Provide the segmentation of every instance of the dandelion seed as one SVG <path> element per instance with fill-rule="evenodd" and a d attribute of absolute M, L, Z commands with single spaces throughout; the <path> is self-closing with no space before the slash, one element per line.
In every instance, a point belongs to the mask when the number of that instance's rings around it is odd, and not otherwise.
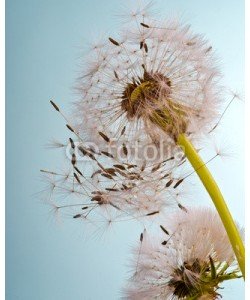
<path fill-rule="evenodd" d="M 132 165 L 128 164 L 127 167 L 129 169 L 136 168 L 138 166 L 133 164 Z"/>
<path fill-rule="evenodd" d="M 110 153 L 105 151 L 101 151 L 101 153 L 108 157 L 113 158 L 115 157 Z"/>
<path fill-rule="evenodd" d="M 120 210 L 120 208 L 116 205 L 114 203 L 110 202 L 109 204 L 113 207 L 117 209 L 118 210 Z"/>
<path fill-rule="evenodd" d="M 109 41 L 116 46 L 120 46 L 120 44 L 112 38 L 109 38 Z"/>
<path fill-rule="evenodd" d="M 143 172 L 145 170 L 146 166 L 146 162 L 145 160 L 141 168 L 141 172 Z"/>
<path fill-rule="evenodd" d="M 107 168 L 109 169 L 105 169 L 105 172 L 111 175 L 115 175 L 116 174 L 116 170 L 112 168 Z"/>
<path fill-rule="evenodd" d="M 66 126 L 70 131 L 74 133 L 74 129 L 68 124 L 66 124 Z"/>
<path fill-rule="evenodd" d="M 153 216 L 151 215 L 159 214 L 159 211 L 153 211 L 155 212 L 148 213 L 147 216 Z"/>
<path fill-rule="evenodd" d="M 115 192 L 120 191 L 118 189 L 110 188 L 105 188 L 105 190 L 110 191 L 114 191 Z"/>
<path fill-rule="evenodd" d="M 121 132 L 121 136 L 125 133 L 126 127 L 127 126 L 124 126 Z"/>
<path fill-rule="evenodd" d="M 79 214 L 76 214 L 78 215 L 74 215 L 73 218 L 77 219 L 75 218 L 79 218 L 83 215 Z"/>
<path fill-rule="evenodd" d="M 102 172 L 101 170 L 98 170 L 94 172 L 91 176 L 91 178 L 95 178 L 94 177 Z"/>
<path fill-rule="evenodd" d="M 76 164 L 76 155 L 73 153 L 72 155 L 71 162 L 73 166 Z"/>
<path fill-rule="evenodd" d="M 79 174 L 82 176 L 83 176 L 83 174 L 75 165 L 74 168 L 78 173 Z"/>
<path fill-rule="evenodd" d="M 88 155 L 88 152 L 81 146 L 79 146 L 78 149 L 83 155 L 83 156 Z"/>
<path fill-rule="evenodd" d="M 182 210 L 187 213 L 188 211 L 184 206 L 179 203 L 178 202 L 178 207 Z"/>
<path fill-rule="evenodd" d="M 145 52 L 148 53 L 148 47 L 146 43 L 144 41 L 144 44 L 143 44 Z"/>
<path fill-rule="evenodd" d="M 178 180 L 176 184 L 175 184 L 173 188 L 175 189 L 176 188 L 185 180 L 183 179 L 179 179 L 181 180 Z"/>
<path fill-rule="evenodd" d="M 81 182 L 77 174 L 75 173 L 73 173 L 75 178 L 80 185 L 81 183 Z"/>
<path fill-rule="evenodd" d="M 108 178 L 109 179 L 113 179 L 113 178 L 110 174 L 102 173 L 101 174 L 102 176 Z"/>
<path fill-rule="evenodd" d="M 50 101 L 50 102 L 55 109 L 55 110 L 59 112 L 60 111 L 58 106 L 51 100 Z"/>
<path fill-rule="evenodd" d="M 160 227 L 165 234 L 169 235 L 169 233 L 161 224 Z"/>
<path fill-rule="evenodd" d="M 161 163 L 152 168 L 152 173 L 160 169 L 161 165 Z"/>
<path fill-rule="evenodd" d="M 104 133 L 100 132 L 99 131 L 99 135 L 107 142 L 110 142 L 110 140 Z"/>
<path fill-rule="evenodd" d="M 116 79 L 119 80 L 119 78 L 117 73 L 114 69 L 114 74 Z"/>
<path fill-rule="evenodd" d="M 166 183 L 165 187 L 170 187 L 173 182 L 172 178 L 171 180 L 170 180 Z"/>
<path fill-rule="evenodd" d="M 161 180 L 166 178 L 170 176 L 170 174 L 168 173 L 164 175 L 160 178 Z M 171 186 L 171 183 L 170 184 Z M 166 187 L 167 187 L 167 186 L 166 185 Z"/>
<path fill-rule="evenodd" d="M 52 175 L 56 175 L 58 174 L 52 171 L 49 171 L 41 169 L 40 172 L 44 173 L 48 173 Z"/>
<path fill-rule="evenodd" d="M 128 153 L 128 150 L 125 144 L 123 144 L 122 150 L 123 148 L 123 152 L 127 157 Z"/>
<path fill-rule="evenodd" d="M 146 28 L 150 28 L 149 25 L 148 25 L 144 23 L 140 23 L 140 25 Z"/>
<path fill-rule="evenodd" d="M 169 158 L 164 161 L 165 162 L 169 162 L 167 161 L 173 160 L 176 158 L 174 157 L 173 156 Z"/>
<path fill-rule="evenodd" d="M 121 170 L 126 170 L 126 169 L 123 165 L 117 164 L 112 165 L 116 168 L 117 168 Z"/>
<path fill-rule="evenodd" d="M 73 138 L 69 138 L 69 139 L 71 146 L 72 149 L 75 149 L 75 145 L 73 140 L 71 139 Z"/>
<path fill-rule="evenodd" d="M 211 46 L 207 48 L 206 53 L 210 52 L 212 50 L 212 46 Z"/>

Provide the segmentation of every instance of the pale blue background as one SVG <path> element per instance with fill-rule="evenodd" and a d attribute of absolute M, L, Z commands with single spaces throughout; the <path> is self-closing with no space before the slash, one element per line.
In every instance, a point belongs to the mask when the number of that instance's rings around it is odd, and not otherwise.
<path fill-rule="evenodd" d="M 96 238 L 84 240 L 83 235 L 84 228 L 77 222 L 66 220 L 62 226 L 55 223 L 48 207 L 41 203 L 36 193 L 42 189 L 39 174 L 39 168 L 55 168 L 61 162 L 53 152 L 44 149 L 44 144 L 52 137 L 64 137 L 65 133 L 63 122 L 51 108 L 47 101 L 52 97 L 66 110 L 74 96 L 71 88 L 77 73 L 81 51 L 92 38 L 92 32 L 115 32 L 118 22 L 111 16 L 119 10 L 120 1 L 80 0 L 7 0 L 7 225 L 6 251 L 7 257 L 7 287 L 6 294 L 8 300 L 67 300 L 74 299 L 97 300 L 119 300 L 120 290 L 128 274 L 128 253 L 138 236 L 141 228 L 127 224 L 120 225 L 113 232 L 101 239 Z M 178 12 L 191 22 L 196 31 L 205 33 L 222 59 L 225 83 L 229 86 L 243 92 L 244 66 L 244 4 L 242 0 L 211 0 L 207 1 L 195 0 L 156 1 L 163 12 Z M 234 157 L 222 162 L 214 163 L 210 166 L 226 197 L 236 219 L 243 225 L 244 221 L 243 200 L 244 195 L 243 172 L 243 147 L 242 122 L 243 105 L 235 102 L 231 107 L 225 119 L 223 136 L 236 153 Z M 244 298 L 242 281 L 228 283 L 223 294 L 227 300 L 240 300 Z M 208 204 L 211 202 L 203 191 L 203 197 Z"/>

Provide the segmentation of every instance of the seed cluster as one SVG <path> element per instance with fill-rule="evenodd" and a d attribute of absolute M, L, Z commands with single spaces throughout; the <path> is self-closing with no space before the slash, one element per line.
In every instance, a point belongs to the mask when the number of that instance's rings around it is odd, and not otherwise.
<path fill-rule="evenodd" d="M 174 155 L 161 161 L 149 162 L 145 160 L 139 164 L 129 160 L 128 151 L 126 144 L 122 144 L 123 159 L 116 157 L 116 154 L 101 148 L 97 151 L 90 147 L 85 145 L 83 140 L 79 134 L 72 125 L 66 124 L 69 131 L 73 136 L 69 137 L 68 144 L 70 148 L 70 153 L 69 168 L 67 172 L 57 172 L 46 170 L 41 170 L 49 183 L 49 201 L 57 213 L 64 211 L 71 215 L 75 219 L 96 223 L 101 222 L 123 221 L 131 219 L 145 219 L 155 217 L 164 214 L 166 211 L 175 207 L 175 206 L 185 211 L 185 207 L 180 203 L 179 199 L 181 192 L 180 187 L 183 188 L 184 177 L 183 168 L 186 163 L 186 159 L 184 154 L 180 160 L 176 161 Z M 110 137 L 104 132 L 98 132 L 101 139 L 108 145 L 112 142 Z M 59 107 L 52 100 L 51 105 L 61 114 Z M 70 195 L 70 204 L 69 202 L 65 195 Z"/>

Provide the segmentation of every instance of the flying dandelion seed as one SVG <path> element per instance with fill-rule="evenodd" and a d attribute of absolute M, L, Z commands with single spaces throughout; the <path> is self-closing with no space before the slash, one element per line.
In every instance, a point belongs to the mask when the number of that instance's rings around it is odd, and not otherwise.
<path fill-rule="evenodd" d="M 220 283 L 226 280 L 237 278 L 241 276 L 235 260 L 235 256 L 222 223 L 217 213 L 209 208 L 193 208 L 184 213 L 180 211 L 172 215 L 166 226 L 161 226 L 160 231 L 161 236 L 155 237 L 144 232 L 143 239 L 135 253 L 135 262 L 136 270 L 125 290 L 126 295 L 123 299 L 143 299 L 147 300 L 156 299 L 220 299 L 220 295 L 218 291 Z M 138 251 L 140 254 L 138 260 Z"/>
<path fill-rule="evenodd" d="M 78 134 L 73 138 L 69 137 L 69 145 L 70 149 L 68 162 L 69 168 L 66 172 L 62 171 L 58 172 L 47 170 L 40 170 L 46 177 L 47 188 L 49 203 L 56 208 L 57 214 L 64 214 L 78 220 L 87 220 L 94 223 L 102 222 L 100 216 L 103 216 L 103 220 L 114 217 L 116 221 L 136 220 L 151 221 L 156 218 L 158 219 L 174 208 L 183 207 L 180 203 L 179 197 L 180 191 L 177 187 L 184 180 L 182 176 L 184 176 L 182 167 L 176 164 L 172 158 L 160 162 L 154 163 L 144 161 L 142 165 L 137 165 L 125 158 L 120 160 L 111 153 L 108 153 L 100 148 L 99 151 L 94 151 L 81 143 L 81 138 Z M 108 143 L 110 137 L 100 132 L 99 135 Z M 84 161 L 80 161 L 79 152 L 86 157 Z M 181 186 L 181 190 L 185 190 L 185 182 Z M 70 125 L 72 133 L 76 130 Z"/>

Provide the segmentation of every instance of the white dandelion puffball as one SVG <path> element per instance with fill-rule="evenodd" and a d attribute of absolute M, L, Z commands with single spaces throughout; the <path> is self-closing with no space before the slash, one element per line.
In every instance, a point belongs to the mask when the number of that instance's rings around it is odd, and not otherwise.
<path fill-rule="evenodd" d="M 128 25 L 121 29 L 120 34 L 117 38 L 109 38 L 92 48 L 90 54 L 86 60 L 86 67 L 78 82 L 77 88 L 81 98 L 75 104 L 74 123 L 80 132 L 84 132 L 91 140 L 95 140 L 100 130 L 112 138 L 120 139 L 122 133 L 124 141 L 132 143 L 137 140 L 139 135 L 141 144 L 156 143 L 168 137 L 175 142 L 179 134 L 184 133 L 192 137 L 209 132 L 218 116 L 218 110 L 221 102 L 220 93 L 221 88 L 219 84 L 220 75 L 211 45 L 200 35 L 194 34 L 188 25 L 184 25 L 175 19 L 159 22 L 147 18 L 147 14 L 138 12 L 133 18 Z"/>
<path fill-rule="evenodd" d="M 226 279 L 229 273 L 234 278 L 238 277 L 238 270 L 236 266 L 234 254 L 227 236 L 226 232 L 216 211 L 209 208 L 193 208 L 185 212 L 178 212 L 172 215 L 167 224 L 160 226 L 161 233 L 161 237 L 144 233 L 140 240 L 140 244 L 135 254 L 134 267 L 134 273 L 125 291 L 125 295 L 124 299 L 139 300 L 149 300 L 156 299 L 160 300 L 173 299 L 219 299 L 219 295 L 217 291 L 219 283 Z"/>

